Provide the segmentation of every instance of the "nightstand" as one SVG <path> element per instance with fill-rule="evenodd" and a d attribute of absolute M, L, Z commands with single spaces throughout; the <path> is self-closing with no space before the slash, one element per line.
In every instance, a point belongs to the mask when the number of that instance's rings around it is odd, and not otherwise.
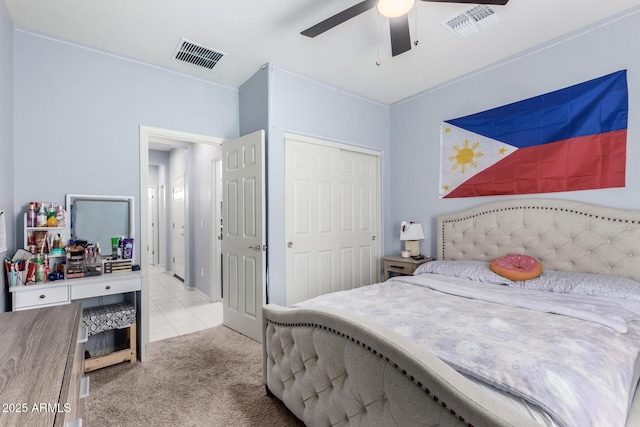
<path fill-rule="evenodd" d="M 403 258 L 398 255 L 390 255 L 384 257 L 384 269 L 385 281 L 389 279 L 392 274 L 397 275 L 412 275 L 419 266 L 431 260 L 431 258 L 426 256 L 424 259 L 415 260 L 411 258 Z"/>

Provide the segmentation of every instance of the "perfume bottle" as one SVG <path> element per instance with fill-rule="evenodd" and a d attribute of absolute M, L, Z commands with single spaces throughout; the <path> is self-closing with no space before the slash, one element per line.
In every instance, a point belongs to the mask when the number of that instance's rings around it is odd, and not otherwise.
<path fill-rule="evenodd" d="M 37 203 L 33 202 L 29 202 L 29 208 L 27 214 L 27 227 L 36 227 L 37 221 Z"/>
<path fill-rule="evenodd" d="M 38 227 L 46 227 L 47 225 L 47 215 L 43 204 L 41 204 L 38 213 L 37 212 L 36 225 Z"/>
<path fill-rule="evenodd" d="M 59 205 L 57 208 L 56 217 L 58 224 L 59 227 L 64 227 L 66 224 L 66 213 L 63 206 Z"/>

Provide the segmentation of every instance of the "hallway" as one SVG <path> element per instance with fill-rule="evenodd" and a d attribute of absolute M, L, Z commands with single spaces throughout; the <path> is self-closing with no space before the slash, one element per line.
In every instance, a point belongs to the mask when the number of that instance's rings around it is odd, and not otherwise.
<path fill-rule="evenodd" d="M 209 302 L 206 296 L 198 291 L 189 291 L 185 289 L 184 283 L 174 277 L 157 266 L 149 266 L 148 274 L 150 275 L 149 282 L 149 342 L 157 341 L 221 325 L 223 320 L 222 307 L 222 302 L 213 303 Z"/>

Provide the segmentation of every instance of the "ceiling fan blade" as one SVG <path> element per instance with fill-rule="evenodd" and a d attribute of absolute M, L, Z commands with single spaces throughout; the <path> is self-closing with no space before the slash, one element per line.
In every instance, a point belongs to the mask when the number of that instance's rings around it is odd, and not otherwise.
<path fill-rule="evenodd" d="M 427 2 L 436 2 L 453 3 L 476 4 L 499 5 L 506 5 L 509 0 L 420 0 Z"/>
<path fill-rule="evenodd" d="M 313 38 L 333 28 L 334 27 L 343 23 L 354 17 L 375 7 L 377 0 L 365 0 L 337 14 L 332 16 L 317 24 L 301 32 L 301 34 Z"/>
<path fill-rule="evenodd" d="M 407 14 L 396 18 L 389 18 L 391 40 L 392 56 L 396 56 L 405 52 L 411 49 L 411 43 L 408 19 Z"/>

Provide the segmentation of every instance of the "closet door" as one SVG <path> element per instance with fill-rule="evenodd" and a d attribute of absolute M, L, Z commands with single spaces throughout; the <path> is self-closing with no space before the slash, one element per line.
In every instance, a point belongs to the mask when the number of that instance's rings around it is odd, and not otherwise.
<path fill-rule="evenodd" d="M 286 257 L 286 304 L 289 305 L 319 295 L 378 282 L 378 260 L 380 256 L 380 243 L 378 236 L 380 211 L 379 198 L 379 157 L 371 153 L 350 150 L 348 146 L 308 138 L 287 136 L 285 140 L 285 219 Z"/>
<path fill-rule="evenodd" d="M 378 282 L 379 278 L 378 272 L 379 244 L 377 232 L 378 224 L 378 214 L 380 203 L 378 199 L 378 156 L 345 150 L 340 151 L 340 210 L 340 229 L 339 233 L 341 266 L 340 281 L 343 289 L 349 289 L 367 284 Z"/>

